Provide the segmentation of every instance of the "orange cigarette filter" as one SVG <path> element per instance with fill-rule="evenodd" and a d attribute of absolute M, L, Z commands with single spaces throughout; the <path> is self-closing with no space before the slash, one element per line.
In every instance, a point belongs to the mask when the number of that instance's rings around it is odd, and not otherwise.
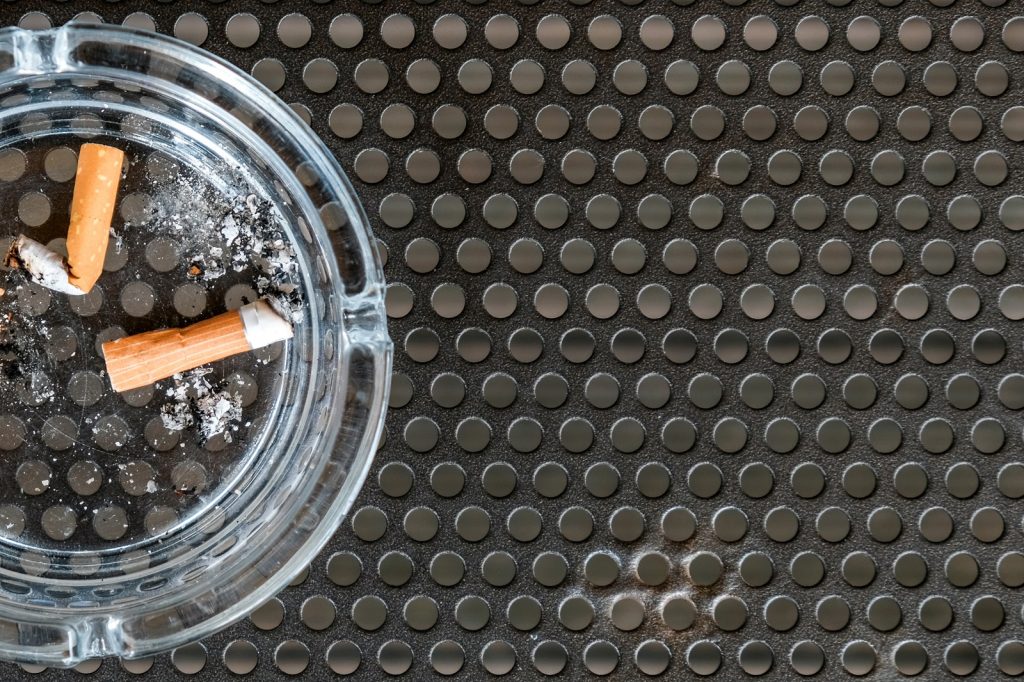
<path fill-rule="evenodd" d="M 182 372 L 292 337 L 292 325 L 264 299 L 186 327 L 151 331 L 107 342 L 102 347 L 110 382 L 115 391 L 122 392 L 148 385 Z"/>
<path fill-rule="evenodd" d="M 103 144 L 87 143 L 80 146 L 67 240 L 69 283 L 85 293 L 91 291 L 102 272 L 124 159 L 124 151 Z"/>

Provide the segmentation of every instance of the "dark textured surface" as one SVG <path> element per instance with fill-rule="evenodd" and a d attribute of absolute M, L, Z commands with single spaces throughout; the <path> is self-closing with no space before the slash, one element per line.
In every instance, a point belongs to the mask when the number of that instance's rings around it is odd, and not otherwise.
<path fill-rule="evenodd" d="M 516 679 L 560 671 L 566 676 L 667 674 L 737 679 L 773 661 L 767 679 L 789 679 L 821 668 L 818 678 L 898 679 L 927 659 L 927 680 L 968 673 L 985 680 L 1023 671 L 1019 495 L 1024 494 L 1019 408 L 1024 405 L 1019 318 L 1024 316 L 1020 239 L 1024 199 L 1016 198 L 1024 126 L 1018 75 L 1024 25 L 1013 2 L 946 1 L 734 2 L 699 0 L 685 8 L 668 3 L 406 4 L 49 4 L 14 2 L 2 8 L 5 23 L 59 23 L 88 8 L 112 23 L 145 11 L 160 30 L 191 39 L 254 72 L 306 115 L 349 171 L 385 250 L 397 368 L 386 441 L 349 521 L 302 578 L 258 614 L 206 642 L 202 679 L 248 670 L 246 653 L 260 652 L 252 677 L 284 678 L 287 670 L 325 679 L 342 660 L 359 661 L 355 679 L 400 672 L 419 680 L 455 670 L 466 680 L 501 671 L 514 650 Z M 153 661 L 149 677 L 176 678 L 197 667 L 195 646 Z M 822 49 L 804 49 L 814 37 L 813 14 L 831 29 Z M 802 164 L 799 180 L 783 185 L 787 156 L 790 149 Z M 362 23 L 361 40 L 346 43 L 345 18 L 348 12 Z M 930 207 L 926 225 L 912 224 L 916 194 Z M 997 361 L 983 342 L 998 333 L 1007 350 Z M 787 60 L 800 67 L 800 89 L 787 90 Z M 915 374 L 929 386 L 925 403 L 911 400 Z M 690 93 L 681 59 L 693 62 L 700 80 Z M 814 106 L 828 117 L 827 131 L 813 136 Z M 941 150 L 949 153 L 956 176 L 943 184 Z M 770 107 L 776 131 L 765 139 L 753 125 L 769 118 Z M 131 677 L 110 660 L 95 675 Z M 769 25 L 762 14 L 778 27 L 775 44 L 759 43 Z M 796 249 L 801 263 L 790 273 L 781 256 Z M 814 289 L 819 286 L 825 312 L 812 317 Z M 507 586 L 500 569 L 510 558 L 517 570 Z M 814 401 L 812 373 L 820 378 L 826 397 Z M 756 574 L 768 559 L 774 570 L 765 585 Z M 771 384 L 772 400 L 763 407 L 756 391 Z M 456 46 L 448 38 L 463 24 L 467 39 Z M 697 160 L 691 182 L 682 150 Z M 822 224 L 807 215 L 827 207 Z M 770 199 L 775 220 L 762 223 Z M 514 201 L 516 220 L 502 220 Z"/>

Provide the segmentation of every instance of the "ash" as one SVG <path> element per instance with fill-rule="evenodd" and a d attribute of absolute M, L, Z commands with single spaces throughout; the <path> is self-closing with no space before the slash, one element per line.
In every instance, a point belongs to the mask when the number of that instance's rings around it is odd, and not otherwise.
<path fill-rule="evenodd" d="M 287 314 L 293 323 L 301 322 L 304 303 L 298 283 L 299 267 L 295 252 L 284 230 L 285 219 L 276 205 L 255 193 L 242 177 L 237 178 L 232 189 L 226 192 L 216 192 L 182 173 L 169 190 L 160 191 L 156 198 L 157 212 L 156 219 L 169 227 L 169 231 L 181 245 L 187 257 L 187 275 L 196 282 L 210 283 L 230 273 L 253 273 L 252 285 L 259 297 L 270 298 L 277 309 Z"/>
<path fill-rule="evenodd" d="M 18 297 L 13 305 L 6 303 L 7 310 L 0 315 L 0 396 L 13 391 L 24 401 L 37 406 L 54 398 L 55 394 L 47 372 L 49 365 L 44 348 L 49 335 L 49 328 L 41 318 L 31 316 L 25 309 L 27 297 L 24 284 L 19 284 L 12 291 Z M 11 289 L 0 289 L 0 297 L 8 298 L 12 293 Z M 24 277 L 22 271 L 12 271 L 7 278 Z"/>
<path fill-rule="evenodd" d="M 298 274 L 298 264 L 294 249 L 282 230 L 283 218 L 278 210 L 272 203 L 253 194 L 248 194 L 245 199 L 234 203 L 231 212 L 224 216 L 220 223 L 220 232 L 230 251 L 230 267 L 237 272 L 241 272 L 254 265 L 261 274 L 256 278 L 255 287 L 259 296 L 272 298 L 276 309 L 285 312 L 292 322 L 301 322 L 303 303 L 295 280 Z M 217 251 L 222 260 L 226 260 L 222 249 L 211 249 Z"/>
<path fill-rule="evenodd" d="M 207 378 L 213 371 L 210 367 L 202 367 L 172 377 L 173 385 L 167 389 L 166 394 L 170 401 L 161 407 L 161 419 L 165 428 L 172 431 L 180 431 L 193 427 L 197 429 L 204 442 L 219 434 L 229 443 L 233 441 L 232 432 L 237 431 L 242 415 L 241 394 L 227 390 L 229 382 L 225 380 L 214 384 Z"/>
<path fill-rule="evenodd" d="M 32 329 L 25 324 L 25 320 L 19 315 L 8 312 L 0 320 L 0 367 L 3 379 L 7 382 L 17 382 L 32 374 L 41 365 L 38 350 Z"/>

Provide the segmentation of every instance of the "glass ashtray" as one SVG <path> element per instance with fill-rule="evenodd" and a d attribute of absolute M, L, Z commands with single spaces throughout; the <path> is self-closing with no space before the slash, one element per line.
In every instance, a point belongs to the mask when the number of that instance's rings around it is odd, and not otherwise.
<path fill-rule="evenodd" d="M 0 271 L 0 450 L 0 659 L 65 667 L 99 656 L 142 657 L 201 638 L 237 621 L 280 590 L 313 559 L 334 532 L 360 489 L 380 438 L 393 349 L 387 335 L 382 271 L 368 222 L 337 162 L 306 124 L 265 88 L 228 63 L 181 41 L 123 27 L 72 25 L 46 31 L 0 29 L 0 187 L 6 244 L 21 233 L 60 253 L 65 245 L 78 148 L 88 141 L 119 147 L 127 154 L 102 276 L 92 292 L 79 296 L 54 292 L 26 279 L 17 268 Z M 211 434 L 167 422 L 167 404 L 194 389 L 173 378 L 122 393 L 114 393 L 104 371 L 103 342 L 158 328 L 181 327 L 256 300 L 268 284 L 258 250 L 239 252 L 236 221 L 229 214 L 275 225 L 274 244 L 289 253 L 288 290 L 297 301 L 293 339 L 214 363 L 190 379 L 228 388 L 239 419 Z"/>

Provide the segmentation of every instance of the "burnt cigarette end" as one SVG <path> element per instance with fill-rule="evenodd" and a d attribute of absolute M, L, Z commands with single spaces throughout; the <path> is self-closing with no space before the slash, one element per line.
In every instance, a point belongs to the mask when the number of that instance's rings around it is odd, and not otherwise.
<path fill-rule="evenodd" d="M 83 295 L 83 291 L 69 281 L 69 271 L 67 263 L 63 257 L 40 243 L 23 235 L 19 235 L 12 244 L 5 258 L 5 263 L 10 267 L 14 267 L 24 270 L 30 280 L 52 290 L 72 295 Z"/>
<path fill-rule="evenodd" d="M 24 264 L 20 256 L 20 243 L 24 238 L 23 234 L 13 240 L 4 258 L 4 265 L 9 268 L 14 269 L 24 269 Z"/>

